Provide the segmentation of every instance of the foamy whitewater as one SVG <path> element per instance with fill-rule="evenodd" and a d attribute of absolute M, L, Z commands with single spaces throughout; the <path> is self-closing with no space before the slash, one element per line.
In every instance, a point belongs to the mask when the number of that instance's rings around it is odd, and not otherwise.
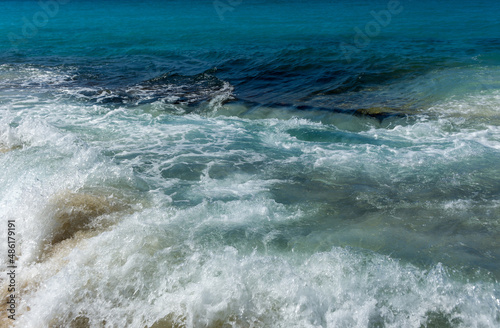
<path fill-rule="evenodd" d="M 4 36 L 0 41 L 0 263 L 1 327 L 500 327 L 500 44 L 499 2 L 495 1 L 436 3 L 432 1 L 256 1 L 75 1 L 2 1 L 0 27 Z"/>

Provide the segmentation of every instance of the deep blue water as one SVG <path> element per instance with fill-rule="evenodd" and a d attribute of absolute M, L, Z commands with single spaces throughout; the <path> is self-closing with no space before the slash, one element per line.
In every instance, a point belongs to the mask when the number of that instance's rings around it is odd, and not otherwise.
<path fill-rule="evenodd" d="M 4 228 L 9 220 L 16 220 L 18 281 L 16 322 L 2 312 L 1 325 L 23 327 L 498 327 L 500 323 L 500 168 L 500 2 L 491 0 L 477 1 L 297 1 L 218 0 L 212 1 L 99 1 L 88 0 L 12 1 L 0 1 L 0 212 Z M 2 271 L 7 271 L 8 257 L 0 255 Z M 0 280 L 3 298 L 7 293 L 7 280 Z M 7 242 L 1 242 L 0 254 L 7 254 Z"/>

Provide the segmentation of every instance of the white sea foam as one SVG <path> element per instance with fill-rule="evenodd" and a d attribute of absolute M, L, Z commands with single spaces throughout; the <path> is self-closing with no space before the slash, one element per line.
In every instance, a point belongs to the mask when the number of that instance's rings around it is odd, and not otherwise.
<path fill-rule="evenodd" d="M 34 65 L 14 65 L 4 64 L 0 66 L 0 87 L 5 88 L 11 88 L 15 86 L 24 88 L 28 87 L 33 89 L 42 88 L 49 86 L 57 86 L 62 85 L 73 79 L 76 69 L 71 67 L 65 67 L 64 69 L 54 68 L 48 68 L 38 67 Z"/>
<path fill-rule="evenodd" d="M 41 322 L 52 325 L 66 325 L 78 318 L 84 318 L 92 327 L 105 321 L 107 326 L 150 326 L 161 321 L 167 326 L 171 321 L 187 327 L 214 327 L 226 324 L 238 327 L 260 326 L 291 327 L 323 327 L 330 326 L 363 327 L 382 325 L 389 327 L 417 327 L 437 321 L 460 326 L 475 327 L 496 327 L 500 300 L 494 282 L 461 282 L 453 279 L 453 275 L 439 264 L 428 271 L 395 261 L 387 257 L 340 248 L 308 255 L 281 254 L 243 253 L 233 246 L 210 247 L 189 235 L 182 221 L 195 219 L 187 213 L 147 212 L 127 218 L 112 231 L 94 237 L 67 255 L 65 266 L 29 296 L 29 312 L 24 301 L 18 327 L 39 327 Z M 143 217 L 150 217 L 145 223 Z"/>
<path fill-rule="evenodd" d="M 492 327 L 499 326 L 500 300 L 495 263 L 500 255 L 497 239 L 498 225 L 497 172 L 499 130 L 495 124 L 446 113 L 419 116 L 412 121 L 401 119 L 385 127 L 375 120 L 341 115 L 329 122 L 297 117 L 287 119 L 223 116 L 207 113 L 174 116 L 151 105 L 112 108 L 40 98 L 37 102 L 21 104 L 16 100 L 1 105 L 0 143 L 7 151 L 0 153 L 0 208 L 5 219 L 15 218 L 18 223 L 20 280 L 21 288 L 18 327 L 41 327 L 80 325 L 103 326 L 270 327 L 418 327 L 423 326 Z M 0 252 L 5 254 L 6 244 L 1 244 Z"/>

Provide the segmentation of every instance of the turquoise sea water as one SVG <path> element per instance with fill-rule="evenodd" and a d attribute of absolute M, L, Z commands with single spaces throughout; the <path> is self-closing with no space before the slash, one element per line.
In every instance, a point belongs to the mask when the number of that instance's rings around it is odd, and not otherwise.
<path fill-rule="evenodd" d="M 500 2 L 491 0 L 475 1 L 297 1 L 259 0 L 182 1 L 2 0 L 0 4 L 0 213 L 2 221 L 0 251 L 0 289 L 2 298 L 9 298 L 7 220 L 16 221 L 16 321 L 10 320 L 4 303 L 0 318 L 3 327 L 500 327 L 500 18 Z"/>

